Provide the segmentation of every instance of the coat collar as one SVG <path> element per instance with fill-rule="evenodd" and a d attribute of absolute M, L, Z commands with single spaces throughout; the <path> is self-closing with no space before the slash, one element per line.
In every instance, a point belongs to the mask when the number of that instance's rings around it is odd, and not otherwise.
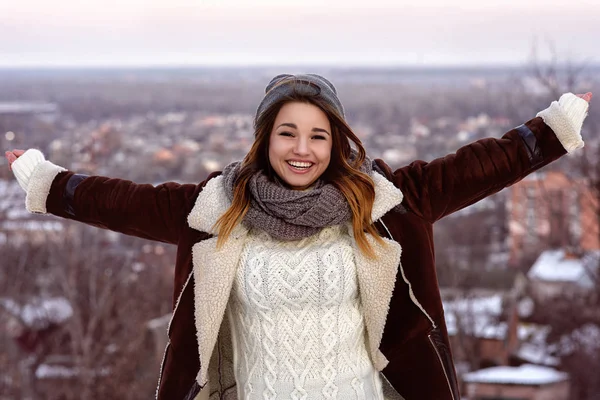
<path fill-rule="evenodd" d="M 216 248 L 217 236 L 193 244 L 192 251 L 194 286 L 194 314 L 201 367 L 196 379 L 202 387 L 208 382 L 208 367 L 219 333 L 229 298 L 238 264 L 248 232 L 242 224 L 238 224 L 221 248 Z M 383 237 L 384 244 L 380 244 L 371 235 L 367 235 L 367 239 L 375 251 L 376 260 L 366 258 L 354 243 L 354 249 L 359 289 L 364 314 L 368 340 L 368 349 L 375 368 L 381 371 L 389 362 L 379 349 L 400 262 L 401 248 L 397 242 Z M 188 217 L 188 225 L 197 230 L 216 236 L 215 223 L 231 204 L 225 192 L 222 175 L 210 180 L 199 195 L 195 204 Z M 375 221 L 401 203 L 403 197 L 401 191 L 379 173 L 373 171 L 371 175 L 375 186 L 375 197 L 371 220 Z M 349 223 L 350 233 L 353 226 Z"/>
<path fill-rule="evenodd" d="M 216 236 L 218 232 L 214 227 L 219 217 L 225 213 L 231 203 L 226 194 L 223 182 L 224 179 L 222 175 L 212 179 L 207 183 L 198 197 L 188 217 L 188 222 L 189 226 L 197 230 L 208 233 Z M 372 212 L 372 221 L 376 221 L 397 205 L 401 203 L 403 198 L 402 192 L 381 174 L 374 171 L 370 175 L 373 180 L 375 188 L 375 197 Z M 238 224 L 232 233 L 232 237 L 240 237 L 245 235 L 249 231 L 242 224 Z"/>
<path fill-rule="evenodd" d="M 188 217 L 188 223 L 191 228 L 213 235 L 218 235 L 218 230 L 214 228 L 217 221 L 227 210 L 231 204 L 224 187 L 224 177 L 220 175 L 209 180 L 198 197 Z M 231 236 L 235 238 L 241 237 L 247 234 L 248 230 L 242 224 L 238 224 L 232 231 Z"/>

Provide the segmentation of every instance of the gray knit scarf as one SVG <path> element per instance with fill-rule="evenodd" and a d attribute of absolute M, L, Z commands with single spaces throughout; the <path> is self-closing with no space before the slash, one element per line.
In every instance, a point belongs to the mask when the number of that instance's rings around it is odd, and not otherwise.
<path fill-rule="evenodd" d="M 308 237 L 316 233 L 324 227 L 342 224 L 351 220 L 351 210 L 344 196 L 333 184 L 318 179 L 310 190 L 304 191 L 290 189 L 278 180 L 270 180 L 262 170 L 252 176 L 248 184 L 251 196 L 250 207 L 242 222 L 249 228 L 260 228 L 279 240 L 296 240 Z M 238 176 L 242 163 L 238 161 L 226 166 L 222 173 L 224 180 L 227 195 L 232 202 L 234 185 Z M 371 173 L 373 166 L 371 159 L 366 158 L 360 170 L 367 174 Z M 355 156 L 353 152 L 351 159 Z"/>

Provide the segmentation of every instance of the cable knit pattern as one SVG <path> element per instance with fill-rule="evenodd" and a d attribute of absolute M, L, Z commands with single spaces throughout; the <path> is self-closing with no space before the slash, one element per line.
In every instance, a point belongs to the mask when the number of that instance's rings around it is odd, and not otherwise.
<path fill-rule="evenodd" d="M 559 101 L 555 101 L 546 109 L 539 112 L 537 116 L 542 118 L 547 125 L 552 129 L 567 152 L 570 153 L 585 146 L 581 134 L 581 129 L 589 107 L 588 102 L 571 93 L 565 93 L 560 97 Z"/>
<path fill-rule="evenodd" d="M 346 226 L 334 226 L 323 229 L 317 234 L 301 240 L 284 242 L 273 238 L 263 231 L 251 231 L 243 250 L 233 286 L 228 311 L 233 334 L 235 375 L 240 399 L 383 399 L 381 379 L 369 356 L 366 344 L 366 332 L 358 290 L 357 273 L 352 242 Z"/>

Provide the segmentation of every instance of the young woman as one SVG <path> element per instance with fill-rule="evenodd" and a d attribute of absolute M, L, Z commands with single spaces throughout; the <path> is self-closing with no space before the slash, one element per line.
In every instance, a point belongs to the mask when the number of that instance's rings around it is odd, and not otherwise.
<path fill-rule="evenodd" d="M 428 163 L 419 160 L 394 172 L 381 160 L 367 159 L 363 146 L 345 120 L 344 109 L 331 82 L 317 74 L 284 75 L 273 77 L 255 116 L 255 141 L 243 161 L 231 164 L 198 184 L 165 183 L 157 186 L 104 177 L 80 175 L 48 162 L 38 150 L 6 152 L 19 184 L 27 191 L 26 207 L 32 213 L 48 213 L 119 232 L 177 245 L 173 315 L 168 328 L 168 341 L 157 389 L 157 399 L 235 399 L 356 399 L 456 400 L 460 399 L 435 272 L 432 226 L 435 221 L 501 190 L 556 159 L 583 146 L 580 132 L 591 95 L 565 94 L 537 116 L 498 139 L 483 139 L 461 148 L 455 153 Z"/>

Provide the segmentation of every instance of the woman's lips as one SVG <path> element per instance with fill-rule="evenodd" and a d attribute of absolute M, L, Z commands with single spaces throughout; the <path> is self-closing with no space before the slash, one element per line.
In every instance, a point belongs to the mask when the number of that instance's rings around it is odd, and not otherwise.
<path fill-rule="evenodd" d="M 290 171 L 291 170 L 293 173 L 298 174 L 305 174 L 311 170 L 314 166 L 314 164 L 313 163 L 310 167 L 304 168 L 297 168 L 286 162 L 287 165 Z"/>

